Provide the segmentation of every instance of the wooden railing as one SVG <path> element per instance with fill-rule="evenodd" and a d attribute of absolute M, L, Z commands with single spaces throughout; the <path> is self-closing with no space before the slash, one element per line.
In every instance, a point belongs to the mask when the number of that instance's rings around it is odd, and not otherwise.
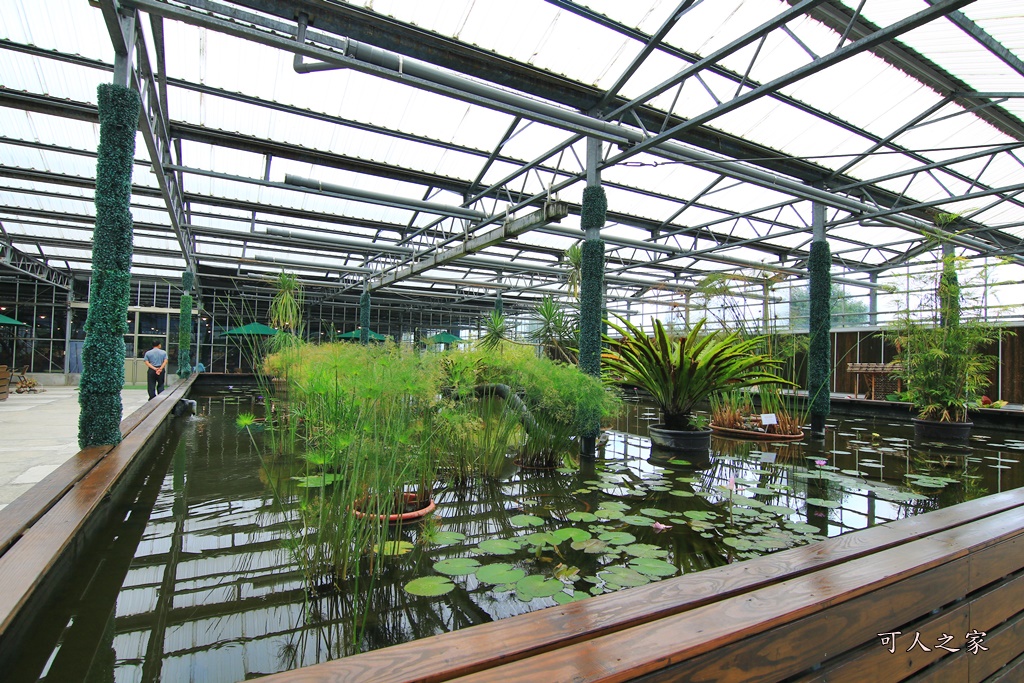
<path fill-rule="evenodd" d="M 860 379 L 863 374 L 866 379 L 865 399 L 884 400 L 888 394 L 902 392 L 902 381 L 893 374 L 902 370 L 902 364 L 894 363 L 847 363 L 847 373 L 855 373 L 855 381 L 854 396 L 859 397 Z"/>
<path fill-rule="evenodd" d="M 463 683 L 556 683 L 706 681 L 745 683 L 783 681 L 828 682 L 1024 681 L 1024 490 L 1016 490 L 756 559 L 400 645 L 261 679 L 267 683 L 428 683 L 444 681 Z"/>

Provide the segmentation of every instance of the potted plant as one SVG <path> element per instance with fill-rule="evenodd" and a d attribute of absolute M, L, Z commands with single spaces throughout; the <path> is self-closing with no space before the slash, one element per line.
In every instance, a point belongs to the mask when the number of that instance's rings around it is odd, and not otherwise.
<path fill-rule="evenodd" d="M 647 336 L 640 328 L 620 317 L 621 325 L 608 324 L 623 337 L 618 340 L 606 336 L 605 340 L 610 348 L 603 356 L 605 368 L 625 382 L 646 390 L 660 407 L 665 421 L 649 428 L 653 444 L 679 450 L 706 450 L 710 448 L 711 429 L 693 415 L 693 409 L 698 404 L 721 392 L 757 385 L 782 385 L 791 383 L 772 372 L 780 364 L 757 350 L 764 344 L 761 337 L 742 339 L 735 333 L 701 336 L 706 320 L 697 321 L 685 338 L 671 339 L 661 321 L 654 320 L 654 338 Z"/>
<path fill-rule="evenodd" d="M 980 399 L 990 384 L 989 374 L 997 362 L 997 357 L 983 352 L 983 347 L 999 339 L 999 329 L 980 321 L 962 321 L 960 292 L 954 256 L 948 253 L 944 258 L 936 294 L 938 301 L 936 320 L 914 321 L 906 311 L 895 328 L 898 359 L 903 367 L 894 373 L 907 386 L 902 398 L 913 404 L 918 416 L 914 419 L 915 435 L 919 438 L 946 440 L 963 440 L 969 437 L 972 424 L 968 418 L 968 408 L 980 407 Z"/>

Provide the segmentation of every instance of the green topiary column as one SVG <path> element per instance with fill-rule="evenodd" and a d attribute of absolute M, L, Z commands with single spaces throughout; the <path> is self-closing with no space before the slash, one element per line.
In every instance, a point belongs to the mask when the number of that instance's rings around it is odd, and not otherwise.
<path fill-rule="evenodd" d="M 596 184 L 584 188 L 581 210 L 581 227 L 587 235 L 581 246 L 580 308 L 579 329 L 579 367 L 584 373 L 597 377 L 601 375 L 601 348 L 602 316 L 604 308 L 604 253 L 605 243 L 599 238 L 599 230 L 605 223 L 608 202 L 603 188 Z M 600 415 L 579 416 L 584 439 L 596 438 L 600 430 Z"/>
<path fill-rule="evenodd" d="M 118 443 L 121 439 L 119 427 L 122 414 L 121 392 L 124 383 L 125 335 L 128 331 L 126 319 L 130 295 L 130 272 L 132 253 L 132 217 L 129 209 L 136 132 L 140 110 L 140 99 L 132 89 L 112 84 L 103 84 L 98 87 L 98 108 L 100 127 L 95 194 L 95 222 L 89 309 L 85 328 L 86 338 L 83 350 L 83 371 L 80 384 L 79 444 L 81 448 L 97 445 Z"/>
<path fill-rule="evenodd" d="M 179 322 L 178 367 L 177 375 L 182 378 L 187 377 L 193 372 L 190 360 L 192 329 L 192 317 L 191 312 L 193 304 L 193 299 L 191 295 L 186 293 L 181 296 L 180 303 Z"/>
<path fill-rule="evenodd" d="M 369 342 L 370 322 L 370 295 L 368 291 L 364 291 L 360 296 L 359 303 L 360 343 L 366 346 Z"/>
<path fill-rule="evenodd" d="M 503 304 L 502 295 L 500 291 L 499 291 L 496 298 L 494 306 L 494 312 L 499 316 L 503 316 Z"/>
<path fill-rule="evenodd" d="M 808 261 L 809 283 L 809 343 L 808 388 L 812 421 L 812 434 L 824 434 L 824 419 L 830 414 L 830 388 L 829 383 L 831 371 L 830 314 L 831 283 L 830 278 L 831 254 L 827 241 L 812 241 Z"/>

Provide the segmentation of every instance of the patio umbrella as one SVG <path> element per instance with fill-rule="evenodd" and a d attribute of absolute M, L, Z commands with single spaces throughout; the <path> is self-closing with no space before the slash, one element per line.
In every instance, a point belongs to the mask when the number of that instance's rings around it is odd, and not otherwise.
<path fill-rule="evenodd" d="M 436 344 L 442 344 L 465 343 L 461 338 L 449 332 L 441 332 L 423 340 L 427 343 Z"/>
<path fill-rule="evenodd" d="M 223 332 L 223 336 L 273 336 L 279 333 L 278 331 L 264 324 L 255 322 Z"/>
<path fill-rule="evenodd" d="M 361 330 L 358 329 L 338 335 L 338 339 L 359 339 Z M 370 340 L 378 341 L 382 341 L 386 339 L 386 335 L 383 335 L 370 330 L 368 334 Z"/>
<path fill-rule="evenodd" d="M 0 314 L 0 325 L 22 326 L 26 324 L 10 317 Z"/>

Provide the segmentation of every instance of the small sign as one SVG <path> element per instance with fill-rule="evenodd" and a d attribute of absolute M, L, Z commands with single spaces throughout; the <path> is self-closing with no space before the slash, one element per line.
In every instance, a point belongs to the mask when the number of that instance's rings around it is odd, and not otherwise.
<path fill-rule="evenodd" d="M 775 425 L 778 424 L 777 418 L 776 414 L 772 413 L 768 413 L 766 414 L 761 414 L 761 422 L 763 426 Z"/>
<path fill-rule="evenodd" d="M 760 463 L 775 463 L 776 461 L 777 454 L 773 452 L 762 452 L 760 458 Z"/>

